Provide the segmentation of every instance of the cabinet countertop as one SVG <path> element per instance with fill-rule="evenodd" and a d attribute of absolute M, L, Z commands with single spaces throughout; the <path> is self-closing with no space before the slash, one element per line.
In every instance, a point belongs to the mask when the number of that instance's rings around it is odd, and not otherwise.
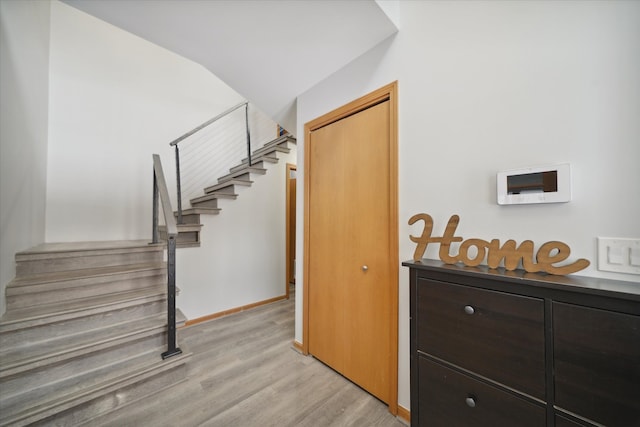
<path fill-rule="evenodd" d="M 509 284 L 523 284 L 543 288 L 605 296 L 640 302 L 640 281 L 627 281 L 572 275 L 562 276 L 540 273 L 529 273 L 523 270 L 508 271 L 503 268 L 491 269 L 486 266 L 468 267 L 461 264 L 447 264 L 437 260 L 423 259 L 419 261 L 412 260 L 403 262 L 402 265 L 414 269 L 426 271 L 457 274 L 463 276 L 488 279 Z"/>

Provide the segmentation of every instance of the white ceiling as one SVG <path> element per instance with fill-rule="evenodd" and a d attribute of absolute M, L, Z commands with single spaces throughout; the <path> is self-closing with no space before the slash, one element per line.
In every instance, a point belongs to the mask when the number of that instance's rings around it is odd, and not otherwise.
<path fill-rule="evenodd" d="M 239 93 L 292 132 L 296 131 L 295 101 L 297 96 L 396 32 L 397 28 L 375 0 L 119 0 L 62 0 L 70 5 L 203 65 Z"/>

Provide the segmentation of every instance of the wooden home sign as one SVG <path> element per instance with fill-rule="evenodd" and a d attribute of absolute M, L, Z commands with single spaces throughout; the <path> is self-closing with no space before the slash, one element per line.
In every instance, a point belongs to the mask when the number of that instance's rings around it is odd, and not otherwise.
<path fill-rule="evenodd" d="M 468 266 L 477 266 L 481 264 L 486 255 L 488 268 L 497 269 L 503 259 L 505 269 L 511 271 L 516 269 L 521 261 L 524 270 L 528 272 L 545 272 L 556 275 L 564 275 L 576 272 L 589 266 L 590 262 L 585 259 L 579 259 L 573 263 L 560 266 L 554 265 L 567 259 L 571 252 L 568 245 L 559 241 L 550 241 L 543 244 L 538 250 L 534 258 L 534 243 L 530 240 L 526 240 L 516 247 L 516 240 L 507 240 L 502 246 L 497 238 L 490 242 L 477 238 L 465 239 L 454 235 L 460 219 L 458 215 L 451 215 L 442 237 L 432 237 L 433 221 L 431 215 L 420 213 L 410 217 L 409 226 L 421 220 L 425 222 L 421 236 L 417 237 L 410 235 L 410 239 L 417 244 L 413 259 L 418 262 L 422 258 L 429 243 L 440 243 L 439 256 L 442 261 L 448 264 L 453 264 L 461 262 Z M 458 254 L 452 255 L 449 250 L 452 242 L 462 242 L 459 247 Z M 475 254 L 471 256 L 470 251 L 473 246 Z"/>

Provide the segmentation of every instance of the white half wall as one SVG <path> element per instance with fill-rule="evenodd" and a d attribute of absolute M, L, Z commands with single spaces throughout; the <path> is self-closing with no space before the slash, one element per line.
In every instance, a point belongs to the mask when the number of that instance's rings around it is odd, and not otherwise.
<path fill-rule="evenodd" d="M 440 235 L 452 213 L 462 217 L 456 234 L 465 238 L 533 240 L 537 247 L 549 240 L 565 241 L 572 249 L 571 259 L 586 258 L 593 264 L 578 274 L 640 282 L 638 275 L 597 272 L 596 236 L 640 238 L 640 3 L 623 1 L 519 2 L 488 1 L 426 2 L 400 1 L 399 8 L 400 32 L 298 97 L 298 178 L 304 179 L 304 123 L 393 81 L 399 81 L 399 213 L 400 261 L 411 259 L 415 248 L 408 235 L 422 232 L 406 223 L 411 216 L 424 211 L 434 217 L 434 235 Z M 571 162 L 573 178 L 573 201 L 563 204 L 500 206 L 496 204 L 495 175 L 499 170 L 556 163 Z M 399 279 L 399 405 L 409 409 L 409 304 L 407 268 L 401 268 Z M 302 286 L 296 294 L 296 340 L 302 341 Z M 303 260 L 303 220 L 298 221 L 297 260 Z M 298 218 L 303 218 L 303 185 L 298 186 Z M 430 245 L 425 256 L 437 260 L 437 245 Z M 299 262 L 298 286 L 304 276 Z"/>
<path fill-rule="evenodd" d="M 0 1 L 0 192 L 0 314 L 5 312 L 5 288 L 15 275 L 15 253 L 43 242 L 45 237 L 45 208 L 48 120 L 50 3 L 46 1 Z"/>
<path fill-rule="evenodd" d="M 52 242 L 151 238 L 152 153 L 160 153 L 172 198 L 175 186 L 175 161 L 171 141 L 239 102 L 243 99 L 202 66 L 60 2 L 54 0 L 51 5 L 50 116 L 49 147 L 46 207 L 46 241 Z"/>
<path fill-rule="evenodd" d="M 201 215 L 201 248 L 178 248 L 176 256 L 176 285 L 181 289 L 176 304 L 190 321 L 223 311 L 286 295 L 286 163 L 296 163 L 296 144 L 290 144 L 292 148 L 290 154 L 278 153 L 279 162 L 275 164 L 266 164 L 267 174 L 253 177 L 252 187 L 241 187 L 237 189 L 238 198 L 234 200 L 220 200 L 219 205 L 222 209 L 219 215 Z"/>

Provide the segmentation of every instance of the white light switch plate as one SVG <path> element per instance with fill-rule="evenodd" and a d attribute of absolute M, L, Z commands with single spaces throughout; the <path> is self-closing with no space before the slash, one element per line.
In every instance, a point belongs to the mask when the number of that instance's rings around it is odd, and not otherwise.
<path fill-rule="evenodd" d="M 610 238 L 598 237 L 598 270 L 604 271 L 625 273 L 636 274 L 640 274 L 640 239 L 626 238 Z"/>

